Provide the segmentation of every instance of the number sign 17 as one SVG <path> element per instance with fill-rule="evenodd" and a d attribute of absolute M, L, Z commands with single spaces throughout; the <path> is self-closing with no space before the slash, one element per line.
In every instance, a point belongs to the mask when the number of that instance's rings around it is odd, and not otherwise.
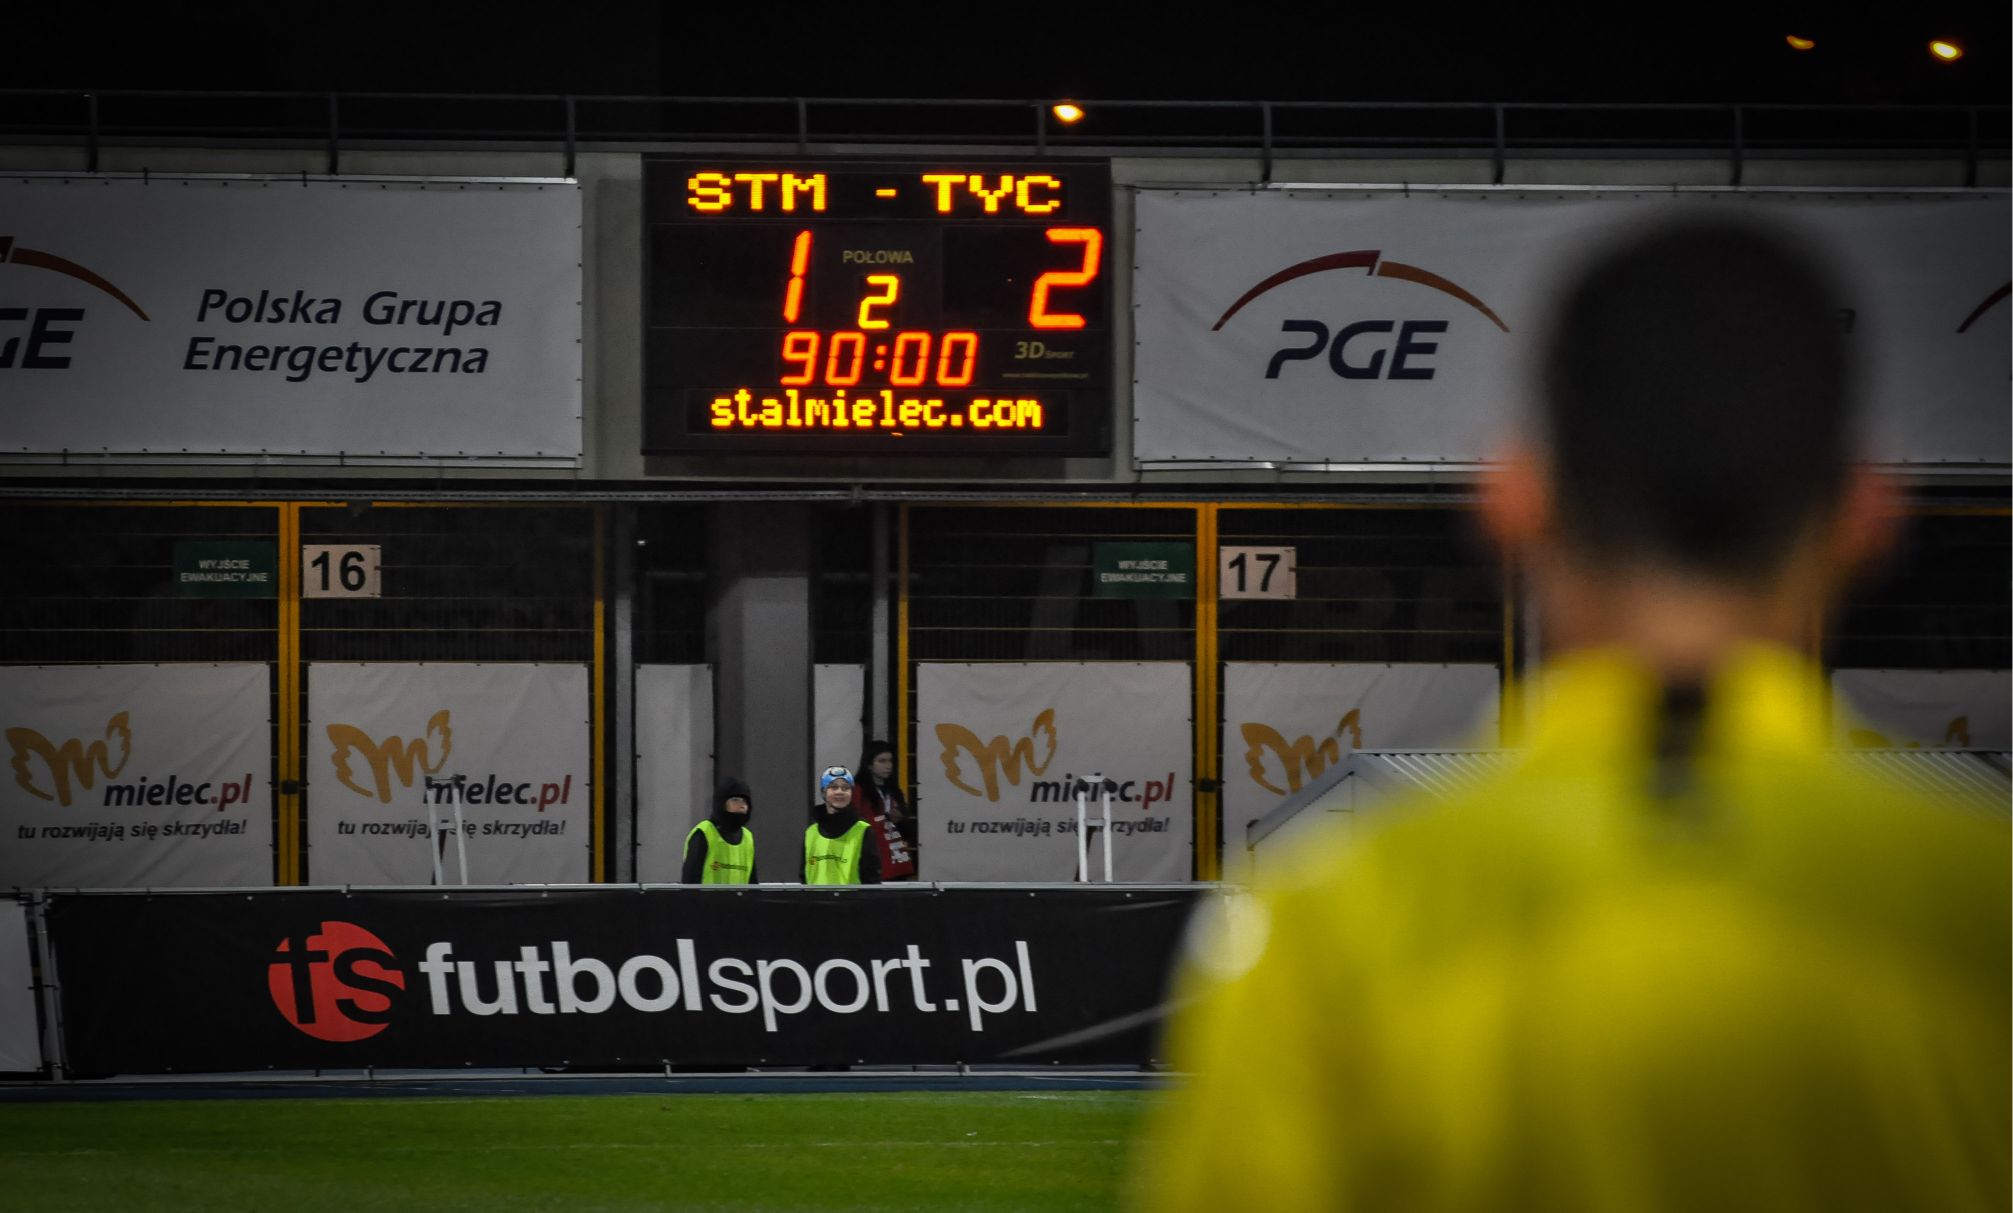
<path fill-rule="evenodd" d="M 1295 547 L 1221 546 L 1219 552 L 1218 597 L 1222 599 L 1256 598 L 1275 599 L 1297 598 L 1296 575 L 1296 551 Z"/>
<path fill-rule="evenodd" d="M 307 598 L 381 598 L 380 545 L 302 545 L 302 597 Z"/>

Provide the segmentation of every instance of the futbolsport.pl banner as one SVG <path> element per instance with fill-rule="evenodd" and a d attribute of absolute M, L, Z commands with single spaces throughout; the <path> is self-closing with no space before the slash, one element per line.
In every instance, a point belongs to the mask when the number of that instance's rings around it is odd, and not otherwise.
<path fill-rule="evenodd" d="M 49 901 L 48 924 L 60 979 L 66 1067 L 75 1074 L 104 1074 L 361 1067 L 1027 1063 L 1141 1063 L 1152 1059 L 1168 974 L 1197 889 L 937 889 L 925 886 L 820 890 L 748 888 L 416 892 L 267 891 L 252 895 L 62 895 Z"/>
<path fill-rule="evenodd" d="M 1193 845 L 1192 696 L 1189 666 L 1171 662 L 921 663 L 918 668 L 916 756 L 918 825 L 923 880 L 1068 881 L 1078 878 L 1078 790 L 1088 790 L 1087 825 L 1102 830 L 1100 794 L 1084 777 L 1100 773 L 1113 788 L 1111 840 L 1113 878 L 1126 881 L 1176 882 L 1191 878 Z M 1102 878 L 1104 839 L 1099 837 L 1087 845 L 1089 874 Z"/>
<path fill-rule="evenodd" d="M 0 774 L 0 887 L 83 887 L 87 888 L 269 886 L 273 880 L 270 698 L 272 676 L 264 663 L 0 666 L 0 730 L 8 755 Z"/>
<path fill-rule="evenodd" d="M 1499 669 L 1483 664 L 1257 663 L 1233 662 L 1224 666 L 1223 816 L 1227 835 L 1239 839 L 1246 828 L 1358 749 L 1491 748 L 1498 747 Z"/>
<path fill-rule="evenodd" d="M 1532 371 L 1551 303 L 1577 265 L 1623 232 L 1688 214 L 1737 215 L 1786 229 L 1830 261 L 1846 296 L 1840 319 L 1859 363 L 1876 461 L 2005 465 L 2013 436 L 2006 401 L 2009 372 L 2008 269 L 2013 210 L 2004 190 L 1858 196 L 1839 192 L 1658 193 L 1616 190 L 1140 190 L 1137 201 L 1134 458 L 1139 461 L 1478 462 L 1499 456 L 1501 440 L 1535 390 Z"/>
<path fill-rule="evenodd" d="M 314 663 L 308 668 L 308 876 L 314 884 L 432 884 L 438 854 L 444 883 L 480 884 L 583 883 L 590 879 L 593 792 L 590 762 L 590 678 L 585 665 L 552 663 Z M 450 827 L 460 806 L 460 838 L 432 833 L 436 825 Z M 468 880 L 462 881 L 460 863 L 465 853 Z"/>
<path fill-rule="evenodd" d="M 0 187 L 0 370 L 9 370 L 0 449 L 40 454 L 488 458 L 574 462 L 581 452 L 581 201 L 575 182 L 531 182 L 52 176 L 12 176 Z"/>
<path fill-rule="evenodd" d="M 1831 676 L 1834 699 L 1834 730 L 1837 744 L 1852 747 L 2013 750 L 2013 671 L 1993 670 L 1838 669 Z"/>

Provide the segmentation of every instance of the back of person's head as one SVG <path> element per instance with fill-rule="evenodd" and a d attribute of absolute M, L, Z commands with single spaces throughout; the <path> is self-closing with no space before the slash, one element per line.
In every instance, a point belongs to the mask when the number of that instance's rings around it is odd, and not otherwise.
<path fill-rule="evenodd" d="M 1765 583 L 1803 536 L 1838 506 L 1857 440 L 1841 304 L 1821 266 L 1788 237 L 1752 223 L 1697 217 L 1632 235 L 1597 255 L 1563 293 L 1542 362 L 1542 432 L 1559 534 L 1573 554 L 1596 568 L 1651 565 L 1727 583 Z"/>

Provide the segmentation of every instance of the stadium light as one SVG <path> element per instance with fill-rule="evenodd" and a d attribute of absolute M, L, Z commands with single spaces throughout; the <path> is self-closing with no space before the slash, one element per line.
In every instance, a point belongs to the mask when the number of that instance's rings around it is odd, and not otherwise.
<path fill-rule="evenodd" d="M 1940 39 L 1929 42 L 1928 49 L 1932 55 L 1945 62 L 1953 62 L 1961 58 L 1964 53 L 1962 46 L 1954 41 Z"/>
<path fill-rule="evenodd" d="M 1064 124 L 1073 124 L 1085 118 L 1085 111 L 1079 106 L 1073 102 L 1065 100 L 1054 103 L 1051 109 L 1053 116 L 1060 122 Z"/>
<path fill-rule="evenodd" d="M 1794 50 L 1801 52 L 1814 49 L 1816 45 L 1815 40 L 1790 34 L 1785 37 L 1786 44 Z"/>

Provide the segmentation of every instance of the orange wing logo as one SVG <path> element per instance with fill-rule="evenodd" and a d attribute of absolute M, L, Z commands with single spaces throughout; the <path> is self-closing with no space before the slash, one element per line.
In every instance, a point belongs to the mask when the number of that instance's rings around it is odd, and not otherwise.
<path fill-rule="evenodd" d="M 121 711 L 108 719 L 103 738 L 86 744 L 73 737 L 56 746 L 40 733 L 27 727 L 9 727 L 4 734 L 11 750 L 11 766 L 16 784 L 33 796 L 68 807 L 72 802 L 72 778 L 86 790 L 92 789 L 99 774 L 110 780 L 120 774 L 129 759 L 132 743 L 129 713 Z M 49 789 L 38 786 L 30 757 L 40 758 L 49 780 Z M 116 765 L 111 762 L 109 744 L 116 742 L 120 754 Z"/>
<path fill-rule="evenodd" d="M 442 709 L 429 718 L 424 737 L 406 741 L 392 734 L 379 743 L 351 724 L 329 724 L 325 731 L 334 748 L 331 757 L 338 781 L 358 794 L 389 804 L 393 800 L 393 776 L 402 787 L 411 788 L 417 773 L 438 774 L 451 753 L 452 739 L 449 709 Z M 366 787 L 356 781 L 352 763 L 352 755 L 361 755 L 372 776 L 373 787 Z"/>
<path fill-rule="evenodd" d="M 946 778 L 955 786 L 971 795 L 984 795 L 987 800 L 995 802 L 999 799 L 999 778 L 1002 773 L 1010 784 L 1019 786 L 1023 766 L 1034 775 L 1044 774 L 1056 754 L 1058 742 L 1054 708 L 1047 708 L 1034 717 L 1027 735 L 1011 742 L 1003 734 L 984 744 L 970 729 L 951 723 L 939 723 L 934 729 L 943 749 L 940 756 Z M 965 751 L 977 764 L 984 788 L 983 792 L 965 782 L 959 760 L 959 750 Z M 1035 759 L 1035 736 L 1045 739 L 1045 750 L 1039 761 Z"/>
<path fill-rule="evenodd" d="M 1362 749 L 1360 710 L 1351 708 L 1338 722 L 1332 733 L 1317 742 L 1310 736 L 1303 736 L 1289 743 L 1279 731 L 1264 723 L 1250 722 L 1240 725 L 1240 732 L 1246 744 L 1245 758 L 1252 781 L 1275 794 L 1283 796 L 1300 790 L 1306 781 L 1318 778 L 1327 768 L 1341 761 L 1339 740 L 1345 732 L 1350 736 L 1352 749 Z M 1282 787 L 1271 778 L 1266 759 L 1269 753 L 1272 757 L 1286 786 Z"/>

